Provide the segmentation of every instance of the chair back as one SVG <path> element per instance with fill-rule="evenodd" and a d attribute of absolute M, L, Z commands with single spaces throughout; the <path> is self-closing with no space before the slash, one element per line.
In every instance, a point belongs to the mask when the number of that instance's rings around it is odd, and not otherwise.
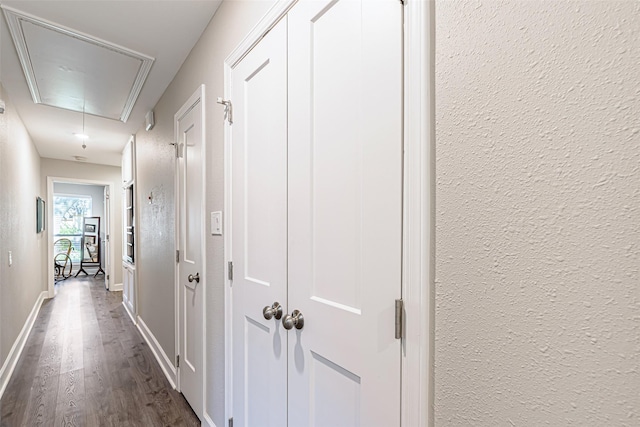
<path fill-rule="evenodd" d="M 58 254 L 62 253 L 68 255 L 70 255 L 71 252 L 73 247 L 72 248 L 72 243 L 70 239 L 64 238 L 63 238 L 56 240 L 54 243 L 54 254 Z"/>

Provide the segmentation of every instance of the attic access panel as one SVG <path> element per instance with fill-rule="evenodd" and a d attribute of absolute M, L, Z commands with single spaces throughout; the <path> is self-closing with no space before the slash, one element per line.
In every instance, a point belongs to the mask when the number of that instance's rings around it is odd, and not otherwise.
<path fill-rule="evenodd" d="M 23 13 L 8 7 L 2 6 L 34 102 L 46 105 L 89 114 L 126 122 L 152 66 L 154 58 Z"/>

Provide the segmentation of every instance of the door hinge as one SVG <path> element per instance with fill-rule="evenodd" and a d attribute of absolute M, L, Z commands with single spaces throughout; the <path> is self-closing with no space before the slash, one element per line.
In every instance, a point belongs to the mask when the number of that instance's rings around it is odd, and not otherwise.
<path fill-rule="evenodd" d="M 228 426 L 231 427 L 233 427 L 233 417 L 232 417 L 230 418 L 229 418 L 228 422 Z"/>
<path fill-rule="evenodd" d="M 176 250 L 176 263 L 179 263 L 179 250 Z"/>
<path fill-rule="evenodd" d="M 176 159 L 177 158 L 179 158 L 183 157 L 182 152 L 183 144 L 176 142 L 174 143 L 168 143 L 173 146 L 174 146 Z"/>
<path fill-rule="evenodd" d="M 395 302 L 395 339 L 402 339 L 404 330 L 403 326 L 404 320 L 404 303 L 402 299 L 396 299 Z"/>
<path fill-rule="evenodd" d="M 220 104 L 225 106 L 225 119 L 231 124 L 233 123 L 232 112 L 232 104 L 230 100 L 225 100 L 221 97 L 218 97 L 216 103 Z"/>
<path fill-rule="evenodd" d="M 180 356 L 178 355 L 176 355 L 176 367 L 177 369 L 180 365 Z"/>
<path fill-rule="evenodd" d="M 231 262 L 228 262 L 228 280 L 233 280 L 233 262 L 229 261 Z"/>
<path fill-rule="evenodd" d="M 106 241 L 108 242 L 110 237 L 108 233 L 106 236 Z"/>
<path fill-rule="evenodd" d="M 108 275 L 106 275 L 106 280 L 109 280 L 110 276 Z"/>

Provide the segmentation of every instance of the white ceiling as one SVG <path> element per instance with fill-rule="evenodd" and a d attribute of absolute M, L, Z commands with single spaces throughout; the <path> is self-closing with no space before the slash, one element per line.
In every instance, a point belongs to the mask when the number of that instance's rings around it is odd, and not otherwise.
<path fill-rule="evenodd" d="M 116 1 L 112 0 L 68 1 L 49 0 L 45 1 L 13 0 L 2 4 L 50 22 L 155 58 L 154 64 L 126 123 L 87 114 L 85 118 L 85 133 L 91 137 L 86 141 L 87 149 L 82 149 L 82 142 L 72 134 L 82 132 L 83 120 L 82 113 L 34 103 L 4 18 L 0 18 L 0 79 L 27 128 L 41 156 L 72 161 L 75 156 L 86 157 L 89 163 L 120 165 L 120 154 L 130 135 L 144 128 L 144 116 L 157 102 L 217 9 L 222 0 L 166 0 L 156 1 L 138 0 Z M 96 86 L 87 90 L 96 93 L 102 92 L 100 80 L 104 78 L 104 75 L 89 80 Z M 66 43 L 63 38 L 55 42 Z M 118 80 L 120 76 L 114 75 L 114 80 Z M 78 96 L 73 92 L 68 97 Z"/>

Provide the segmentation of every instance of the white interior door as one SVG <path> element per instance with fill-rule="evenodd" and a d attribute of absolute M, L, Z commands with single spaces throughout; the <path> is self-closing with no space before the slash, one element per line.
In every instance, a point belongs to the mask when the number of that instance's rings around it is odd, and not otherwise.
<path fill-rule="evenodd" d="M 396 0 L 301 1 L 289 13 L 289 94 L 288 99 L 289 123 L 289 197 L 288 202 L 289 310 L 299 310 L 304 315 L 304 328 L 289 333 L 289 426 L 398 426 L 400 422 L 400 390 L 401 342 L 395 338 L 395 300 L 401 296 L 402 180 L 402 5 Z"/>
<path fill-rule="evenodd" d="M 401 294 L 402 180 L 402 5 L 395 0 L 301 0 L 232 71 L 233 118 L 231 152 L 232 259 L 234 264 L 233 291 L 233 416 L 235 426 L 400 426 L 401 341 L 395 338 L 395 301 Z M 263 309 L 278 301 L 285 314 L 281 320 L 265 319 Z M 302 313 L 304 322 L 292 325 L 294 309 Z"/>
<path fill-rule="evenodd" d="M 176 115 L 177 147 L 178 154 L 177 165 L 177 192 L 179 225 L 177 238 L 179 254 L 179 262 L 177 267 L 178 311 L 178 328 L 180 364 L 178 370 L 180 389 L 196 414 L 202 420 L 203 410 L 203 338 L 204 318 L 203 313 L 205 278 L 204 270 L 203 225 L 203 161 L 204 157 L 203 96 L 200 88 Z"/>
<path fill-rule="evenodd" d="M 231 258 L 234 264 L 234 272 L 232 292 L 233 310 L 232 350 L 233 354 L 233 404 L 234 426 L 279 427 L 286 425 L 287 333 L 276 318 L 266 319 L 262 310 L 277 301 L 286 311 L 287 301 L 287 207 L 287 150 L 286 19 L 276 26 L 242 61 L 233 71 L 232 84 L 233 114 L 233 141 L 231 146 L 232 190 L 232 229 Z"/>
<path fill-rule="evenodd" d="M 104 267 L 105 273 L 105 287 L 108 291 L 110 288 L 110 284 L 112 279 L 110 275 L 111 273 L 111 266 L 110 225 L 110 200 L 109 187 L 104 185 L 104 234 L 105 238 L 103 242 L 103 250 L 105 263 Z"/>

